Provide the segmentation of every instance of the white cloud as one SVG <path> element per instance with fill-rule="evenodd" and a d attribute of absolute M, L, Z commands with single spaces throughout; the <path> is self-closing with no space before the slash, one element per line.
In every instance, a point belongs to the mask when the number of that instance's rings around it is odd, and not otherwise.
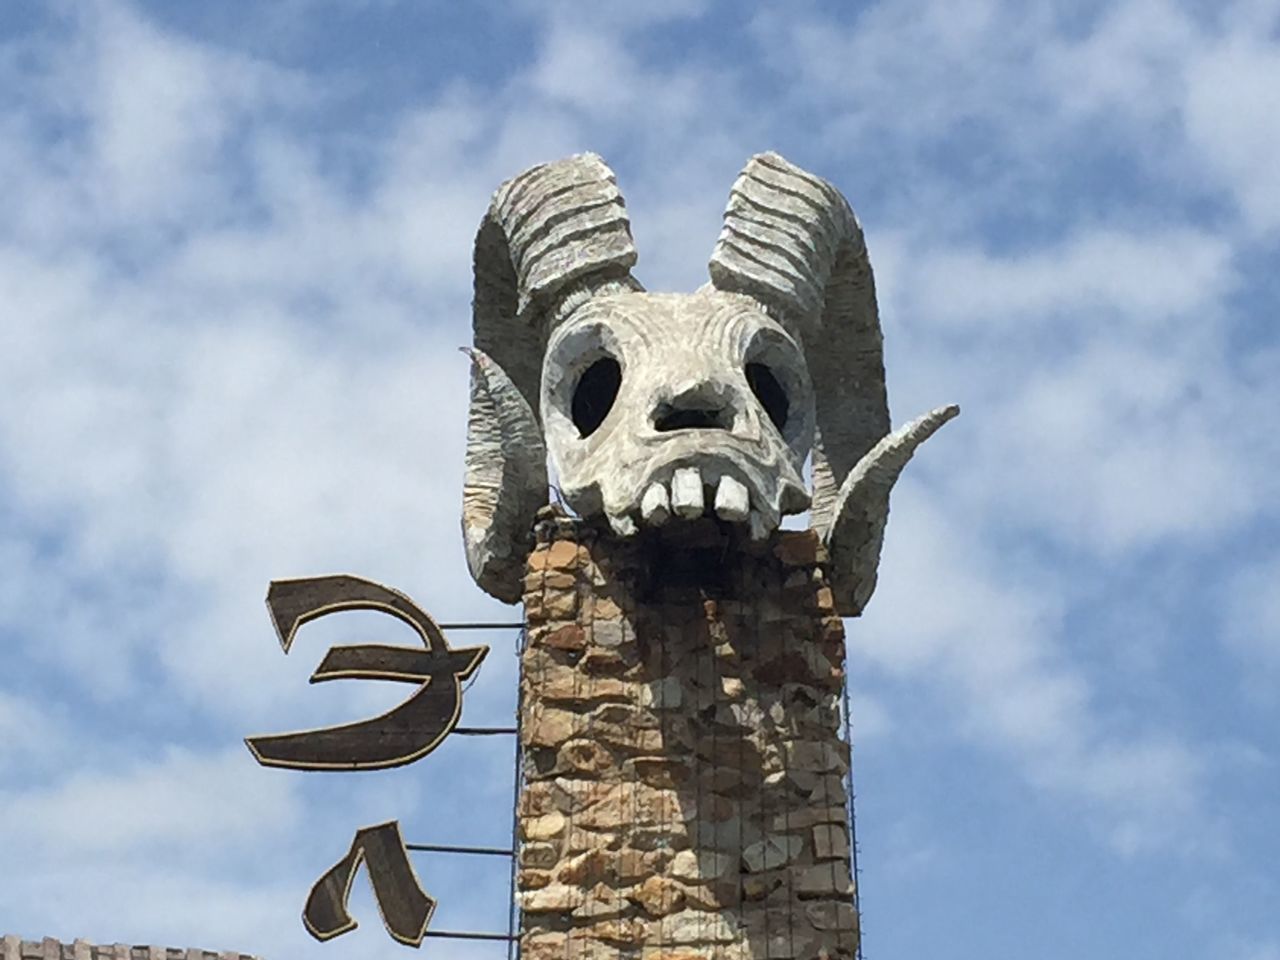
<path fill-rule="evenodd" d="M 1275 162 L 1280 153 L 1280 117 L 1275 109 L 1273 92 L 1280 87 L 1280 43 L 1260 41 L 1268 33 L 1261 31 L 1232 35 L 1194 60 L 1187 74 L 1186 129 L 1189 140 L 1200 152 L 1205 162 L 1231 194 L 1243 221 L 1259 230 L 1274 230 L 1280 226 L 1280 166 Z"/>
<path fill-rule="evenodd" d="M 896 492 L 878 591 L 867 612 L 850 630 L 856 658 L 927 689 L 961 717 L 967 736 L 1008 756 L 1027 781 L 1087 811 L 1096 829 L 1119 851 L 1127 854 L 1166 846 L 1194 821 L 1203 819 L 1204 766 L 1195 749 L 1163 731 L 1126 733 L 1110 730 L 1094 699 L 1090 682 L 1070 660 L 1061 627 L 1065 596 L 1057 600 L 1024 571 L 1012 570 L 978 541 L 973 519 L 926 500 L 910 480 Z M 945 499 L 945 490 L 928 499 Z"/>
<path fill-rule="evenodd" d="M 1141 233 L 1098 227 L 1064 239 L 1048 249 L 998 256 L 962 247 L 913 251 L 913 271 L 927 275 L 928 280 L 898 294 L 905 302 L 902 308 L 949 333 L 948 326 L 981 337 L 1026 337 L 1061 330 L 1107 334 L 1120 323 L 1168 327 L 1171 321 L 1201 314 L 1215 306 L 1232 285 L 1231 247 L 1224 239 L 1187 228 Z"/>
<path fill-rule="evenodd" d="M 10 850 L 33 850 L 35 855 L 67 860 L 111 854 L 154 856 L 179 854 L 190 863 L 226 848 L 240 848 L 247 840 L 274 837 L 278 843 L 298 821 L 300 811 L 290 781 L 254 767 L 241 749 L 229 749 L 205 756 L 171 747 L 160 761 L 135 761 L 129 769 L 108 772 L 83 769 L 50 786 L 0 792 L 0 822 L 4 823 Z"/>

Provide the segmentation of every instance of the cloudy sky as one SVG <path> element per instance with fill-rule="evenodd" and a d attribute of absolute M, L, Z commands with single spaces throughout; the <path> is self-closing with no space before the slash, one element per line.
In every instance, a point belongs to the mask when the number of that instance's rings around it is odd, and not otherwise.
<path fill-rule="evenodd" d="M 269 579 L 349 570 L 407 590 L 441 621 L 518 618 L 469 583 L 458 533 L 473 235 L 493 188 L 528 165 L 589 148 L 609 160 L 628 199 L 646 287 L 687 291 L 702 283 L 730 182 L 751 153 L 772 148 L 844 189 L 862 219 L 878 278 L 895 423 L 952 400 L 965 411 L 916 458 L 896 492 L 878 593 L 864 618 L 849 622 L 866 956 L 871 960 L 1118 957 L 1280 960 L 1280 343 L 1280 6 L 1273 0 L 1216 3 L 953 0 L 769 5 L 669 0 L 634 5 L 525 2 L 2 0 L 0 29 L 0 933 L 243 950 L 278 959 L 404 955 L 383 932 L 363 879 L 352 901 L 361 929 L 326 946 L 310 941 L 298 919 L 308 885 L 344 852 L 355 827 L 398 816 L 410 841 L 500 844 L 509 836 L 511 743 L 454 738 L 429 759 L 397 772 L 334 776 L 258 769 L 240 737 L 357 718 L 404 696 L 373 683 L 305 683 L 330 641 L 403 637 L 374 616 L 316 625 L 283 657 L 261 604 Z M 506 865 L 415 855 L 444 930 L 505 928 Z M 489 634 L 493 649 L 466 701 L 467 724 L 510 722 L 514 680 L 513 635 Z M 498 957 L 505 949 L 427 941 L 432 956 Z"/>

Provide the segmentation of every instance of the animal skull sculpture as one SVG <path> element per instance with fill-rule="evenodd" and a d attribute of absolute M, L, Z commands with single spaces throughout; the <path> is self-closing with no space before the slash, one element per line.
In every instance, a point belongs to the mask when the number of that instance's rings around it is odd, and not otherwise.
<path fill-rule="evenodd" d="M 630 274 L 636 258 L 623 202 L 610 169 L 591 153 L 530 169 L 499 188 L 476 238 L 473 369 L 463 516 L 468 562 L 477 584 L 497 598 L 514 603 L 520 595 L 534 514 L 547 502 L 547 451 L 567 503 L 583 517 L 602 517 L 618 536 L 632 536 L 639 528 L 710 515 L 745 527 L 755 541 L 769 537 L 784 515 L 811 510 L 811 521 L 830 551 L 830 575 L 838 607 L 846 616 L 860 613 L 874 588 L 891 487 L 917 446 L 959 410 L 942 407 L 891 433 L 885 392 L 882 345 L 872 274 L 859 224 L 844 197 L 828 183 L 769 153 L 752 157 L 732 188 L 723 230 L 709 262 L 710 283 L 688 295 L 647 293 Z M 806 492 L 801 468 L 811 453 L 813 490 Z"/>

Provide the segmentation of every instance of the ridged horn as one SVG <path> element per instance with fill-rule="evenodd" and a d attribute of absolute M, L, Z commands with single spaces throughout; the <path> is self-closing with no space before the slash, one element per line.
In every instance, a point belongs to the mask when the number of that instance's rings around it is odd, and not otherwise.
<path fill-rule="evenodd" d="M 872 273 L 860 225 L 844 196 L 826 181 L 798 168 L 774 152 L 752 156 L 732 187 L 721 233 L 708 267 L 715 288 L 747 294 L 762 303 L 801 338 L 815 391 L 817 433 L 813 453 L 812 525 L 820 529 L 830 524 L 838 491 L 853 467 L 889 430 L 881 332 Z"/>
<path fill-rule="evenodd" d="M 473 364 L 463 509 L 463 526 L 469 569 L 480 588 L 506 602 L 519 601 L 535 512 L 547 502 L 546 451 L 539 423 L 540 376 L 547 338 L 554 322 L 590 296 L 641 289 L 629 272 L 637 259 L 624 203 L 610 168 L 595 154 L 583 154 L 528 169 L 498 188 L 478 231 L 474 247 Z"/>
<path fill-rule="evenodd" d="M 915 450 L 944 424 L 960 413 L 957 405 L 938 408 L 882 438 L 859 462 L 846 478 L 837 496 L 832 522 L 816 529 L 828 549 L 830 579 L 837 609 L 842 616 L 857 616 L 863 611 L 875 588 L 879 561 L 888 517 L 890 492 Z"/>
<path fill-rule="evenodd" d="M 468 566 L 475 583 L 494 597 L 510 604 L 520 601 L 526 561 L 531 546 L 533 521 L 538 510 L 547 500 L 546 453 L 539 424 L 528 403 L 507 375 L 483 351 L 465 350 L 472 360 L 470 405 L 465 460 L 462 525 Z"/>
<path fill-rule="evenodd" d="M 487 354 L 502 368 L 536 414 L 538 410 L 541 367 L 549 328 L 568 302 L 575 304 L 592 295 L 641 288 L 629 273 L 637 258 L 622 197 L 611 169 L 596 155 L 587 153 L 530 168 L 498 188 L 476 236 L 474 251 L 473 339 L 475 347 Z"/>

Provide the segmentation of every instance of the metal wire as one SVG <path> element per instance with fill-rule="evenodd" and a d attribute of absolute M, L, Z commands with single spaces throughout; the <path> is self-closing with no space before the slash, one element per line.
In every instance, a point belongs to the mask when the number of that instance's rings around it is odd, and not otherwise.
<path fill-rule="evenodd" d="M 462 623 L 443 623 L 437 624 L 441 630 L 480 630 L 503 629 L 523 629 L 525 624 L 518 622 L 513 623 L 505 622 L 464 622 Z"/>
<path fill-rule="evenodd" d="M 858 922 L 857 960 L 863 960 L 862 934 L 861 883 L 858 859 L 858 846 L 856 830 L 855 797 L 853 774 L 853 749 L 848 675 L 846 671 L 843 686 L 843 732 L 849 753 L 849 760 L 845 783 L 848 803 L 848 823 L 851 861 L 854 877 L 854 892 L 853 903 Z M 846 652 L 845 660 L 846 666 L 848 657 Z"/>
<path fill-rule="evenodd" d="M 509 942 L 514 939 L 510 934 L 475 932 L 449 931 L 427 931 L 422 936 L 427 937 L 449 939 L 479 940 L 488 941 L 502 941 Z"/>
<path fill-rule="evenodd" d="M 515 713 L 517 735 L 514 742 L 513 784 L 511 830 L 511 847 L 514 852 L 519 850 L 519 803 L 523 774 L 523 758 L 522 739 L 519 735 L 523 714 L 524 689 L 523 684 L 523 656 L 527 640 L 527 630 L 523 624 L 517 638 L 516 654 L 518 662 L 517 677 L 517 701 Z M 518 856 L 512 855 L 509 884 L 508 937 L 507 960 L 518 960 L 520 953 L 520 944 L 517 929 L 519 918 L 517 894 Z"/>
<path fill-rule="evenodd" d="M 406 843 L 405 848 L 409 850 L 429 852 L 513 857 L 516 852 L 512 849 L 485 847 L 474 847 L 428 844 L 420 844 Z"/>
<path fill-rule="evenodd" d="M 514 735 L 519 732 L 518 727 L 455 727 L 451 732 L 458 735 L 471 736 Z"/>

